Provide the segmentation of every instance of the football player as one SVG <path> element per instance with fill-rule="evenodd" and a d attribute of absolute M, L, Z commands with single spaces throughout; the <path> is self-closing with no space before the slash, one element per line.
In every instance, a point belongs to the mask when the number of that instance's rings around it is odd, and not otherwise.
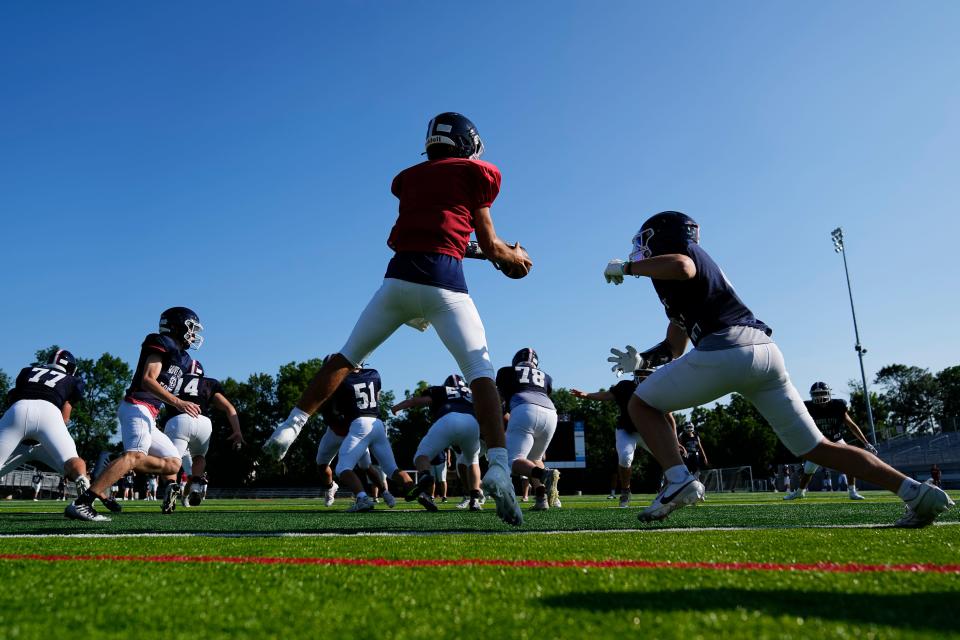
<path fill-rule="evenodd" d="M 73 406 L 83 398 L 83 381 L 76 375 L 76 358 L 66 349 L 57 349 L 45 364 L 22 368 L 7 396 L 8 408 L 0 419 L 0 460 L 3 464 L 2 474 L 29 459 L 39 458 L 77 484 L 78 491 L 85 491 L 90 485 L 85 462 L 78 454 L 76 445 L 66 426 L 70 419 Z M 93 513 L 86 520 L 107 521 L 108 517 Z M 110 497 L 105 503 L 112 509 L 120 506 Z"/>
<path fill-rule="evenodd" d="M 819 431 L 788 376 L 781 353 L 770 337 L 772 329 L 757 319 L 736 293 L 724 274 L 699 243 L 700 227 L 692 218 L 677 211 L 665 211 L 648 218 L 634 237 L 630 261 L 611 260 L 603 271 L 608 283 L 621 284 L 626 276 L 649 277 L 669 319 L 666 339 L 642 354 L 630 346 L 623 352 L 611 349 L 615 369 L 626 371 L 665 364 L 639 385 L 628 407 L 633 422 L 665 472 L 667 483 L 651 504 L 638 515 L 642 521 L 664 520 L 673 510 L 702 501 L 705 487 L 688 471 L 676 446 L 676 434 L 665 416 L 674 411 L 704 404 L 730 393 L 739 392 L 762 413 L 786 447 L 795 455 L 827 467 L 840 470 L 897 493 L 906 504 L 906 511 L 896 526 L 917 528 L 931 524 L 939 514 L 955 504 L 941 489 L 916 482 L 863 450 L 830 442 Z M 688 339 L 693 342 L 694 349 L 684 355 Z"/>
<path fill-rule="evenodd" d="M 686 423 L 683 427 L 682 432 L 678 438 L 682 450 L 680 454 L 684 457 L 684 462 L 687 468 L 694 477 L 699 481 L 701 469 L 709 465 L 708 460 L 700 439 L 692 423 Z"/>
<path fill-rule="evenodd" d="M 414 457 L 414 463 L 420 475 L 418 485 L 425 488 L 437 478 L 436 473 L 432 468 L 432 460 L 451 446 L 457 446 L 462 454 L 458 461 L 466 466 L 466 475 L 460 477 L 469 488 L 469 501 L 467 507 L 474 512 L 481 509 L 480 475 L 479 460 L 481 445 L 479 424 L 475 416 L 471 389 L 460 375 L 452 374 L 445 379 L 442 385 L 429 387 L 416 396 L 407 399 L 395 405 L 391 410 L 394 415 L 401 411 L 420 406 L 429 406 L 433 424 L 420 442 Z M 437 509 L 432 499 L 425 493 L 417 496 L 417 501 L 431 512 Z"/>
<path fill-rule="evenodd" d="M 649 451 L 632 422 L 627 408 L 630 400 L 639 384 L 652 373 L 653 369 L 642 369 L 634 372 L 633 378 L 622 380 L 608 390 L 589 393 L 576 389 L 571 389 L 571 394 L 577 397 L 591 400 L 615 402 L 619 410 L 616 424 L 615 443 L 621 492 L 619 506 L 628 509 L 631 498 L 632 467 L 636 449 L 638 445 Z M 675 426 L 674 417 L 670 415 L 666 418 Z"/>
<path fill-rule="evenodd" d="M 269 455 L 280 460 L 311 415 L 332 395 L 345 377 L 403 324 L 409 324 L 423 331 L 431 323 L 456 361 L 472 391 L 478 420 L 488 447 L 489 468 L 482 483 L 496 501 L 498 517 L 513 525 L 522 524 L 522 515 L 515 498 L 509 473 L 500 404 L 482 322 L 466 286 L 461 263 L 473 231 L 485 256 L 508 273 L 526 274 L 533 265 L 520 245 L 509 246 L 496 235 L 489 208 L 499 192 L 501 176 L 496 166 L 479 160 L 484 146 L 473 123 L 461 114 L 447 112 L 434 117 L 429 123 L 425 147 L 427 161 L 404 170 L 394 178 L 391 189 L 399 201 L 399 214 L 387 243 L 396 252 L 388 265 L 383 283 L 366 307 L 343 348 L 322 367 L 287 418 L 263 447 Z"/>
<path fill-rule="evenodd" d="M 194 417 L 174 407 L 169 407 L 172 417 L 167 421 L 164 431 L 181 455 L 183 469 L 189 479 L 183 491 L 182 502 L 184 507 L 197 506 L 202 502 L 206 455 L 209 449 L 212 427 L 210 416 L 212 407 L 222 411 L 226 416 L 232 432 L 227 441 L 236 449 L 245 444 L 241 430 L 236 409 L 226 397 L 222 385 L 217 379 L 206 376 L 201 363 L 194 359 L 185 375 L 178 394 L 178 398 L 194 403 L 200 407 L 200 414 Z"/>
<path fill-rule="evenodd" d="M 557 488 L 560 474 L 558 470 L 545 467 L 543 459 L 557 426 L 557 413 L 550 396 L 552 392 L 552 378 L 540 369 L 538 355 L 534 349 L 525 347 L 514 354 L 511 366 L 501 368 L 497 373 L 496 383 L 509 414 L 507 426 L 506 439 L 512 473 L 517 476 L 527 476 L 534 487 L 536 499 L 532 510 L 547 510 L 559 500 Z"/>
<path fill-rule="evenodd" d="M 118 410 L 123 453 L 106 467 L 89 488 L 67 507 L 66 516 L 77 519 L 90 520 L 96 517 L 93 500 L 104 497 L 112 486 L 131 469 L 144 474 L 159 474 L 161 478 L 162 513 L 173 513 L 181 488 L 176 479 L 181 463 L 180 453 L 166 434 L 157 428 L 156 419 L 164 404 L 193 417 L 199 416 L 202 409 L 195 403 L 176 396 L 183 384 L 185 375 L 190 369 L 191 359 L 186 350 L 199 348 L 204 340 L 200 333 L 203 328 L 196 313 L 185 307 L 173 307 L 161 313 L 158 333 L 148 334 L 144 340 L 132 382 Z"/>
<path fill-rule="evenodd" d="M 351 428 L 352 423 L 362 415 L 379 417 L 379 402 L 371 407 L 369 400 L 370 390 L 365 380 L 360 378 L 357 371 L 351 373 L 331 399 L 322 406 L 321 415 L 326 427 L 319 443 L 316 458 L 323 484 L 325 506 L 329 507 L 334 504 L 337 492 L 340 486 L 334 479 L 332 464 Z M 381 493 L 386 504 L 392 509 L 397 501 L 387 489 L 386 476 L 379 467 L 373 465 L 368 445 L 356 461 L 355 467 L 364 472 L 374 489 Z M 353 383 L 361 385 L 364 390 L 363 396 L 359 398 Z M 377 386 L 377 400 L 379 400 L 379 386 Z M 357 510 L 356 501 L 351 510 Z M 379 385 L 379 374 L 377 374 L 377 385 Z M 351 376 L 356 379 L 352 384 Z M 327 355 L 324 361 L 332 357 Z M 361 408 L 362 403 L 368 405 Z"/>
<path fill-rule="evenodd" d="M 849 430 L 869 453 L 876 455 L 878 451 L 867 439 L 860 428 L 849 415 L 846 402 L 841 399 L 832 399 L 830 386 L 823 382 L 815 382 L 810 389 L 811 400 L 805 401 L 805 405 L 819 430 L 832 442 L 843 445 L 848 443 L 843 440 L 844 431 Z M 802 476 L 798 488 L 785 494 L 784 500 L 804 499 L 809 483 L 820 466 L 808 459 L 803 466 Z M 863 496 L 857 492 L 856 478 L 848 473 L 848 495 L 851 500 L 864 500 Z"/>
<path fill-rule="evenodd" d="M 374 508 L 374 499 L 366 493 L 362 482 L 354 469 L 362 460 L 366 470 L 370 468 L 370 450 L 375 455 L 385 474 L 408 490 L 414 485 L 408 474 L 397 466 L 383 423 L 379 418 L 381 382 L 380 374 L 374 368 L 367 368 L 361 365 L 352 369 L 339 386 L 323 409 L 323 417 L 328 426 L 328 433 L 344 432 L 337 453 L 338 458 L 336 472 L 342 486 L 355 495 L 355 502 L 347 511 L 354 512 L 367 512 Z M 322 437 L 317 458 L 318 464 L 330 466 L 333 456 L 325 451 Z M 333 441 L 328 438 L 327 447 Z M 343 432 L 344 424 L 348 429 Z M 385 500 L 391 505 L 385 494 Z"/>

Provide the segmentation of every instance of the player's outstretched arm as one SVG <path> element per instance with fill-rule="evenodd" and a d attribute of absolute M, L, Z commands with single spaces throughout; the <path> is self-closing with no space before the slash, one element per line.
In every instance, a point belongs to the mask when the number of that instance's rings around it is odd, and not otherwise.
<path fill-rule="evenodd" d="M 844 421 L 849 430 L 853 433 L 855 437 L 863 443 L 867 451 L 876 455 L 877 451 L 873 445 L 866 437 L 865 435 L 859 427 L 852 419 L 848 412 L 844 416 Z"/>
<path fill-rule="evenodd" d="M 236 448 L 246 444 L 240 426 L 237 410 L 224 395 L 218 392 L 213 395 L 211 402 L 216 408 L 224 412 L 231 427 L 232 431 L 231 435 L 228 437 L 228 441 Z"/>
<path fill-rule="evenodd" d="M 571 389 L 570 392 L 574 397 L 600 401 L 612 401 L 615 399 L 613 394 L 608 391 L 589 392 L 584 392 L 578 389 Z"/>
<path fill-rule="evenodd" d="M 429 405 L 431 401 L 428 397 L 420 396 L 413 396 L 415 397 L 408 398 L 391 407 L 391 414 L 396 415 L 401 411 L 416 407 Z"/>
<path fill-rule="evenodd" d="M 607 282 L 618 285 L 622 283 L 624 276 L 648 277 L 660 280 L 689 280 L 696 276 L 696 265 L 688 256 L 681 254 L 665 254 L 634 262 L 627 262 L 617 259 L 610 261 L 603 272 Z"/>
<path fill-rule="evenodd" d="M 522 252 L 504 242 L 496 233 L 489 207 L 484 207 L 473 211 L 473 221 L 478 243 L 485 257 L 496 264 L 508 263 L 520 266 L 528 272 L 532 267 L 532 261 Z"/>

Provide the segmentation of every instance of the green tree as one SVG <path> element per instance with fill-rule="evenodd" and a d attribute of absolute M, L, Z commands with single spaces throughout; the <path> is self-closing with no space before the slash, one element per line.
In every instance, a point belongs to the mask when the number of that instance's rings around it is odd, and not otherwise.
<path fill-rule="evenodd" d="M 871 391 L 870 396 L 871 407 L 877 439 L 881 441 L 888 439 L 896 435 L 895 427 L 890 420 L 890 408 L 885 395 Z M 869 439 L 869 425 L 862 385 L 859 381 L 851 379 L 848 383 L 850 394 L 849 412 L 851 417 L 863 431 Z"/>
<path fill-rule="evenodd" d="M 927 369 L 899 364 L 893 364 L 882 367 L 875 377 L 875 383 L 881 386 L 890 410 L 890 420 L 894 425 L 902 426 L 906 433 L 927 433 L 932 431 L 936 417 L 942 414 L 942 406 L 936 378 Z"/>
<path fill-rule="evenodd" d="M 0 413 L 6 409 L 7 395 L 12 383 L 10 377 L 0 368 Z"/>
<path fill-rule="evenodd" d="M 936 380 L 940 402 L 940 414 L 938 418 L 943 428 L 950 430 L 960 430 L 960 366 L 953 366 L 942 370 L 936 376 Z"/>
<path fill-rule="evenodd" d="M 780 444 L 773 430 L 752 404 L 739 394 L 734 394 L 728 405 L 718 404 L 711 408 L 697 407 L 691 412 L 691 421 L 697 429 L 711 465 L 715 467 L 728 467 L 744 465 L 752 465 L 757 471 L 765 469 L 771 462 L 793 459 Z"/>

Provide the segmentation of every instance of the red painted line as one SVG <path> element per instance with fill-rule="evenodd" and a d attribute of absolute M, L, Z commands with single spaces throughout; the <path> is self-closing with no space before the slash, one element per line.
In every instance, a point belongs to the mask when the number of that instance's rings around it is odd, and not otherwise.
<path fill-rule="evenodd" d="M 235 564 L 392 567 L 414 568 L 428 567 L 468 567 L 472 566 L 514 568 L 679 569 L 696 569 L 730 571 L 787 571 L 843 573 L 895 572 L 960 574 L 960 564 L 876 564 L 820 562 L 816 563 L 722 562 L 681 562 L 638 560 L 514 560 L 492 559 L 401 559 L 367 558 L 265 557 L 162 555 L 153 556 L 93 555 L 0 554 L 0 560 L 29 561 L 101 561 L 179 563 L 212 563 Z"/>

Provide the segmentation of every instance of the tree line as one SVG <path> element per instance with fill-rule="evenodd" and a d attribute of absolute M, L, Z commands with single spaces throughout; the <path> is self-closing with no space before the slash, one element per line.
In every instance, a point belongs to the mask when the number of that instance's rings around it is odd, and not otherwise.
<path fill-rule="evenodd" d="M 315 453 L 324 426 L 318 415 L 310 419 L 295 445 L 280 464 L 261 460 L 260 447 L 292 407 L 323 362 L 320 358 L 282 365 L 276 374 L 255 373 L 242 382 L 229 377 L 221 381 L 227 398 L 236 406 L 248 446 L 234 452 L 225 441 L 230 429 L 223 414 L 213 413 L 214 437 L 207 457 L 213 482 L 223 487 L 248 485 L 275 486 L 313 485 L 316 481 Z M 924 434 L 940 428 L 957 429 L 960 412 L 960 366 L 953 366 L 936 373 L 914 366 L 894 364 L 882 368 L 875 377 L 871 400 L 878 438 L 884 439 L 901 433 Z M 752 465 L 757 473 L 768 466 L 797 460 L 778 441 L 769 425 L 745 398 L 735 394 L 726 402 L 676 415 L 679 423 L 689 420 L 697 429 L 713 467 Z M 102 450 L 119 452 L 116 411 L 133 374 L 129 364 L 106 352 L 97 359 L 78 358 L 77 373 L 85 382 L 85 398 L 74 410 L 69 427 L 82 457 L 92 462 Z M 575 398 L 565 387 L 554 391 L 553 400 L 562 419 L 584 420 L 587 468 L 582 489 L 603 490 L 615 466 L 614 439 L 617 409 L 614 403 Z M 380 411 L 400 467 L 410 467 L 418 443 L 430 426 L 429 410 L 422 406 L 392 417 L 388 409 L 399 400 L 394 391 L 383 391 L 380 400 Z M 635 471 L 637 486 L 649 488 L 659 482 L 659 468 L 648 455 L 637 455 Z M 851 415 L 866 430 L 867 421 L 861 385 L 850 381 Z M 0 406 L 5 409 L 6 393 L 14 380 L 0 369 Z M 430 385 L 422 380 L 415 387 L 403 391 L 399 399 L 416 395 Z M 36 351 L 37 362 L 45 362 L 57 346 Z"/>

